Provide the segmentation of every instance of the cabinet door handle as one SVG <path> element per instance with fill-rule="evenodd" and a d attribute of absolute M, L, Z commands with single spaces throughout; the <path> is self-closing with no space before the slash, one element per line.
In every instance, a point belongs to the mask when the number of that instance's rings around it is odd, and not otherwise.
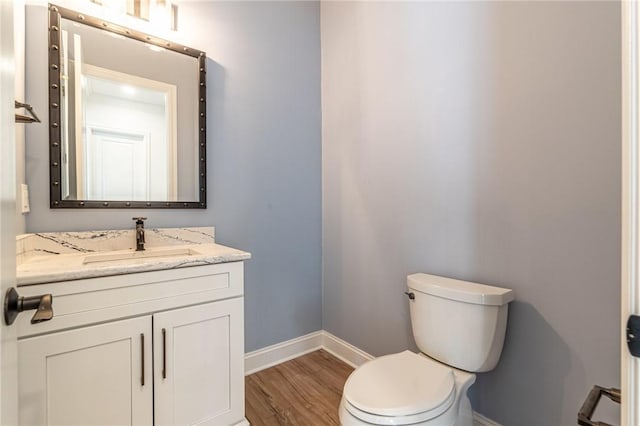
<path fill-rule="evenodd" d="M 141 340 L 141 386 L 145 386 L 145 369 L 144 344 L 144 334 L 142 333 L 140 334 Z"/>
<path fill-rule="evenodd" d="M 166 379 L 166 329 L 162 328 L 163 348 L 163 358 L 162 377 L 164 379 Z"/>

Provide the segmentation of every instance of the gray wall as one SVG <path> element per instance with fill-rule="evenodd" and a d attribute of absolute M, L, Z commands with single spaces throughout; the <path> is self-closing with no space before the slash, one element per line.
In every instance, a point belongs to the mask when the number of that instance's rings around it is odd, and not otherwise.
<path fill-rule="evenodd" d="M 27 217 L 27 232 L 102 229 L 120 229 L 133 227 L 132 216 L 146 215 L 149 227 L 199 226 L 215 225 L 218 242 L 249 251 L 254 255 L 245 268 L 246 351 L 249 351 L 321 329 L 321 228 L 320 65 L 319 4 L 315 2 L 187 2 L 180 5 L 178 42 L 206 51 L 208 56 L 208 186 L 209 208 L 205 210 L 50 210 L 48 204 L 47 41 L 46 5 L 28 6 L 27 11 L 27 98 L 40 114 L 44 124 L 27 127 L 26 178 L 31 188 L 32 213 Z"/>
<path fill-rule="evenodd" d="M 403 293 L 408 273 L 425 272 L 513 288 L 517 299 L 510 307 L 509 324 L 502 360 L 495 371 L 480 375 L 471 392 L 475 410 L 505 425 L 575 425 L 579 406 L 593 384 L 619 385 L 620 215 L 620 9 L 617 3 L 577 2 L 529 2 L 413 3 L 325 2 L 321 3 L 323 138 L 323 328 L 376 356 L 415 347 L 411 332 L 407 300 Z"/>

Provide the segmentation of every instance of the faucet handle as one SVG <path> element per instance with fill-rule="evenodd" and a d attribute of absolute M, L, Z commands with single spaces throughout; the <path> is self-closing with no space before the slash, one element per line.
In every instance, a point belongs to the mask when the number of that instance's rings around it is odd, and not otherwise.
<path fill-rule="evenodd" d="M 135 220 L 137 222 L 142 222 L 148 219 L 146 218 L 148 217 L 133 217 L 132 220 Z"/>

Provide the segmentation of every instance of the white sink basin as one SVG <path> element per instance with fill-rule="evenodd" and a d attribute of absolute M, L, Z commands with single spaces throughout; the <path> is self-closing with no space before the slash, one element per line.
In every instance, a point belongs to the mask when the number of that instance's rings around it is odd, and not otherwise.
<path fill-rule="evenodd" d="M 122 251 L 103 253 L 92 254 L 84 257 L 83 264 L 102 262 L 120 262 L 129 260 L 142 259 L 165 257 L 172 257 L 181 256 L 186 257 L 199 255 L 203 254 L 198 251 L 188 247 L 166 247 L 162 248 L 153 248 L 142 251 Z"/>

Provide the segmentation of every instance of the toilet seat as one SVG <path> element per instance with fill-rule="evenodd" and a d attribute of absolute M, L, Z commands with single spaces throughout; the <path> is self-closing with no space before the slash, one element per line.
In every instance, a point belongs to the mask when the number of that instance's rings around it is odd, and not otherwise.
<path fill-rule="evenodd" d="M 365 363 L 353 372 L 345 384 L 343 396 L 345 409 L 355 417 L 369 423 L 381 425 L 403 425 L 425 421 L 439 416 L 449 408 L 455 399 L 455 383 L 453 369 L 428 358 L 409 351 L 385 356 Z"/>
<path fill-rule="evenodd" d="M 343 405 L 347 412 L 356 418 L 368 424 L 379 425 L 399 425 L 411 425 L 420 424 L 438 417 L 448 410 L 455 398 L 455 392 L 452 392 L 449 398 L 437 409 L 411 415 L 403 416 L 381 416 L 359 410 L 343 398 Z"/>

